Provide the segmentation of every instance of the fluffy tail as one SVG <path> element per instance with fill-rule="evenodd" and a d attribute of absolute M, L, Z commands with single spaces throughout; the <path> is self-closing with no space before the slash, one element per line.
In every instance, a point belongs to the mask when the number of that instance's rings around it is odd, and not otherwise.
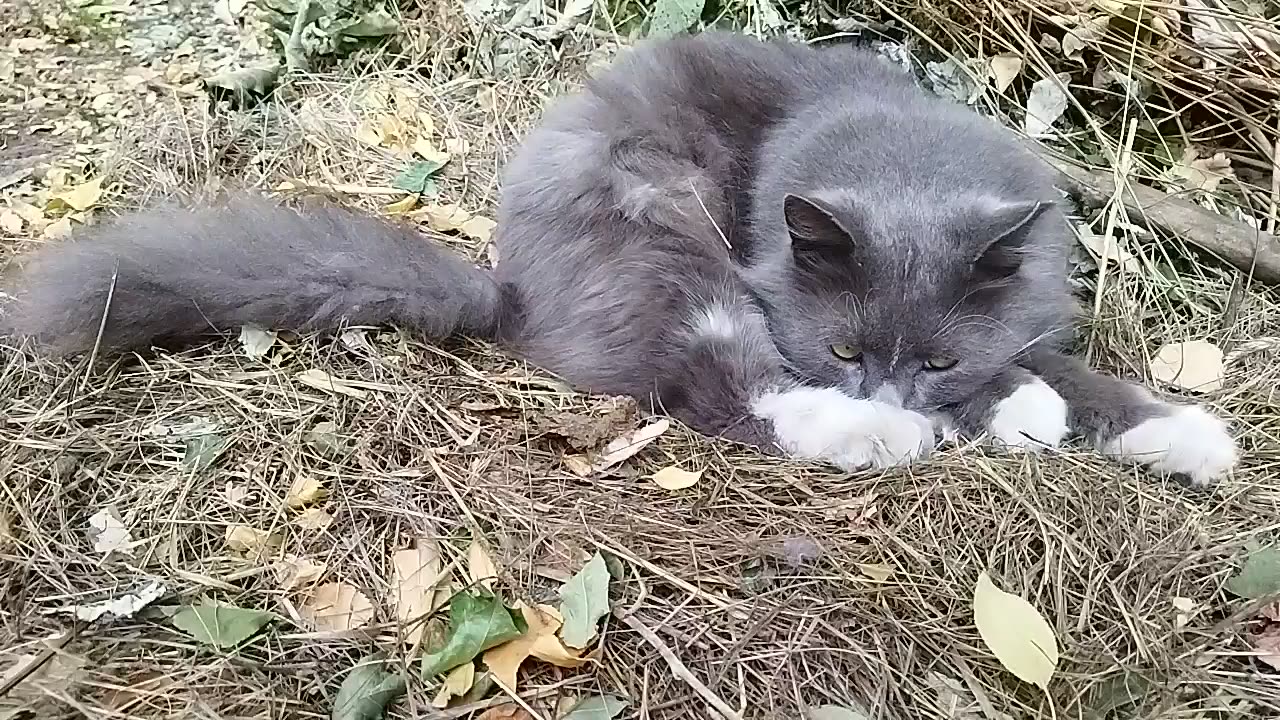
<path fill-rule="evenodd" d="M 219 332 L 236 332 L 243 324 L 297 331 L 335 329 L 342 324 L 398 324 L 440 338 L 459 331 L 487 339 L 496 336 L 503 305 L 501 290 L 490 274 L 408 228 L 334 207 L 316 206 L 300 212 L 256 197 L 239 197 L 219 205 L 194 210 L 158 209 L 124 216 L 73 241 L 48 245 L 17 261 L 19 269 L 6 290 L 18 299 L 0 311 L 0 333 L 31 338 L 58 354 L 85 352 L 97 344 L 102 351 L 144 350 L 154 345 L 173 347 Z"/>

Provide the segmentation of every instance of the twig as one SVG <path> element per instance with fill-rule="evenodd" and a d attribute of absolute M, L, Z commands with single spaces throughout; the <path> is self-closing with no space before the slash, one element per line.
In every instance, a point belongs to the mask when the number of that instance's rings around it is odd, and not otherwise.
<path fill-rule="evenodd" d="M 1131 182 L 1121 198 L 1126 208 L 1136 217 L 1145 217 L 1150 224 L 1158 226 L 1190 243 L 1215 254 L 1245 273 L 1251 272 L 1258 281 L 1270 284 L 1280 283 L 1280 239 L 1269 233 L 1201 207 L 1184 199 L 1167 194 L 1157 189 Z M 1066 189 L 1085 203 L 1094 206 L 1104 206 L 1116 192 L 1116 181 L 1108 174 L 1087 169 L 1041 152 L 1041 156 L 1057 170 Z"/>
<path fill-rule="evenodd" d="M 297 6 L 297 11 L 293 20 L 290 33 L 284 48 L 287 67 L 291 71 L 309 71 L 309 64 L 305 49 L 302 44 L 302 34 L 310 19 L 311 5 L 311 0 L 302 0 Z"/>
<path fill-rule="evenodd" d="M 615 609 L 614 615 L 651 645 L 666 662 L 674 675 L 685 681 L 693 690 L 698 695 L 712 707 L 726 720 L 742 720 L 742 714 L 730 707 L 695 676 L 663 640 L 657 634 L 642 623 L 633 615 Z"/>

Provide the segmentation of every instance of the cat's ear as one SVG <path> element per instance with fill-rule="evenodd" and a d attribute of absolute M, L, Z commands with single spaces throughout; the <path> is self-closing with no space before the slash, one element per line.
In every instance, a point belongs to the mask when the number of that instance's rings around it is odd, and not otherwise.
<path fill-rule="evenodd" d="M 1001 202 L 988 205 L 982 209 L 980 220 L 974 230 L 990 240 L 973 261 L 973 274 L 988 280 L 1002 280 L 1014 275 L 1021 267 L 1030 233 L 1037 219 L 1054 206 L 1050 202 Z"/>
<path fill-rule="evenodd" d="M 834 256 L 847 256 L 853 254 L 855 242 L 850 232 L 820 203 L 798 195 L 787 194 L 784 199 L 784 215 L 791 240 L 793 253 L 797 260 L 815 260 L 823 258 L 830 259 Z"/>

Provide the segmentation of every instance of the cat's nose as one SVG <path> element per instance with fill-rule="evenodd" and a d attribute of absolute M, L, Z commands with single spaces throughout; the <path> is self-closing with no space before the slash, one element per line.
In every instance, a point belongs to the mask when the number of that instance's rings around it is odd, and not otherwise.
<path fill-rule="evenodd" d="M 888 383 L 883 383 L 871 395 L 872 400 L 896 407 L 902 408 L 903 404 L 903 397 L 896 387 Z"/>

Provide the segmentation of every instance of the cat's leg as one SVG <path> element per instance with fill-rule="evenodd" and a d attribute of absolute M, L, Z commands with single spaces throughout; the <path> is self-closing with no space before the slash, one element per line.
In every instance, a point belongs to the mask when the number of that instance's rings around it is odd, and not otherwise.
<path fill-rule="evenodd" d="M 1035 450 L 1058 446 L 1069 434 L 1069 409 L 1066 401 L 1053 387 L 1026 369 L 1015 366 L 1003 371 L 981 388 L 966 402 L 945 408 L 938 423 L 951 421 L 959 434 L 974 437 L 985 434 L 997 445 L 1012 450 Z"/>
<path fill-rule="evenodd" d="M 845 470 L 883 468 L 908 462 L 933 450 L 934 434 L 931 422 L 920 414 L 880 402 L 854 398 L 834 388 L 801 386 L 788 378 L 762 318 L 748 303 L 719 303 L 709 305 L 694 316 L 683 353 L 658 391 L 665 411 L 701 432 L 751 444 L 771 453 L 828 462 Z"/>
<path fill-rule="evenodd" d="M 1237 461 L 1237 448 L 1225 422 L 1201 406 L 1173 404 L 1156 398 L 1142 386 L 1094 372 L 1078 359 L 1047 349 L 1035 349 L 1022 364 L 1055 389 L 1067 403 L 1071 428 L 1089 438 L 1102 454 L 1118 460 L 1142 465 L 1159 475 L 1183 478 L 1194 486 L 1205 486 L 1219 479 L 1234 467 Z"/>

